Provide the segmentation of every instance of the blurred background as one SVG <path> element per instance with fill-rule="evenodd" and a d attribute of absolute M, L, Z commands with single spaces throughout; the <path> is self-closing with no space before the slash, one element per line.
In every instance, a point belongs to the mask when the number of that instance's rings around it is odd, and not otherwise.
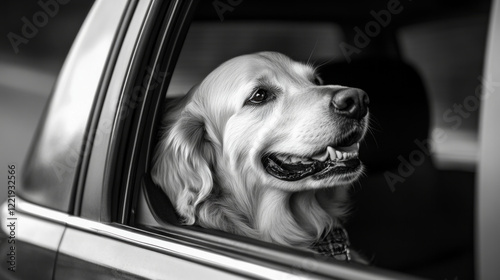
<path fill-rule="evenodd" d="M 59 72 L 73 41 L 91 6 L 94 1 L 70 1 L 63 5 L 58 5 L 58 9 L 52 18 L 49 14 L 46 21 L 42 15 L 38 20 L 39 29 L 33 22 L 34 16 L 44 9 L 35 1 L 25 1 L 8 0 L 0 2 L 0 178 L 3 187 L 7 181 L 7 164 L 16 164 L 18 175 L 22 173 L 23 162 Z M 24 32 L 32 39 L 23 36 L 23 26 L 28 25 L 26 21 L 34 25 L 35 29 L 25 28 Z M 6 191 L 0 191 L 0 200 L 4 200 L 6 196 Z M 56 11 L 55 8 L 48 9 Z"/>

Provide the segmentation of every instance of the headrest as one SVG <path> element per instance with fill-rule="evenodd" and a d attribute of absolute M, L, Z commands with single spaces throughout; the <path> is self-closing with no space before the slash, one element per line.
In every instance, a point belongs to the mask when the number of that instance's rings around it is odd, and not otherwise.
<path fill-rule="evenodd" d="M 400 164 L 399 156 L 406 158 L 413 151 L 420 149 L 422 145 L 416 145 L 415 141 L 422 141 L 426 146 L 429 129 L 429 110 L 425 88 L 419 75 L 414 68 L 402 61 L 386 58 L 365 58 L 349 62 L 329 63 L 319 67 L 319 73 L 325 84 L 333 84 L 359 88 L 368 93 L 370 100 L 369 110 L 370 114 L 370 128 L 360 149 L 360 158 L 368 168 L 368 172 L 384 170 L 396 167 Z"/>

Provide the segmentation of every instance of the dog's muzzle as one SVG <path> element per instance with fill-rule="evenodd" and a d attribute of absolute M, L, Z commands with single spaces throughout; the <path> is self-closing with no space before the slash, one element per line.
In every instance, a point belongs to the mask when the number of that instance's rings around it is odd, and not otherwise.
<path fill-rule="evenodd" d="M 319 180 L 335 174 L 346 174 L 356 172 L 361 168 L 361 163 L 358 157 L 357 149 L 359 144 L 355 143 L 350 149 L 348 152 L 336 150 L 329 146 L 327 147 L 325 155 L 321 155 L 320 158 L 310 159 L 299 159 L 294 157 L 277 155 L 272 154 L 263 158 L 262 161 L 267 172 L 275 178 L 286 181 L 296 181 L 304 178 L 310 176 L 315 180 Z"/>
<path fill-rule="evenodd" d="M 310 157 L 302 157 L 291 155 L 276 153 L 269 153 L 262 158 L 262 163 L 267 173 L 278 179 L 286 181 L 296 181 L 311 176 L 312 179 L 319 180 L 334 175 L 344 175 L 355 174 L 362 168 L 360 160 L 358 158 L 359 142 L 363 136 L 363 130 L 358 128 L 361 124 L 368 113 L 368 108 L 369 100 L 368 96 L 363 90 L 355 88 L 343 88 L 332 93 L 332 98 L 330 102 L 331 111 L 340 118 L 349 121 L 343 126 L 351 126 L 358 127 L 352 133 L 340 140 L 335 144 L 327 146 L 325 149 Z"/>

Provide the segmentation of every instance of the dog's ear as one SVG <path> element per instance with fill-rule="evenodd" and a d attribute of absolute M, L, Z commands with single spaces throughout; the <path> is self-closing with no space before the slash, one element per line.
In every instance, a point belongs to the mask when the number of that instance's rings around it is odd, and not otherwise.
<path fill-rule="evenodd" d="M 212 190 L 213 186 L 212 168 L 214 163 L 214 149 L 210 141 L 207 140 L 204 118 L 200 115 L 196 115 L 188 110 L 182 110 L 178 118 L 171 123 L 170 127 L 161 138 L 160 142 L 155 153 L 154 164 L 151 173 L 154 182 L 161 187 L 166 192 L 174 206 L 183 219 L 185 224 L 194 224 L 196 220 L 196 207 L 209 196 Z"/>

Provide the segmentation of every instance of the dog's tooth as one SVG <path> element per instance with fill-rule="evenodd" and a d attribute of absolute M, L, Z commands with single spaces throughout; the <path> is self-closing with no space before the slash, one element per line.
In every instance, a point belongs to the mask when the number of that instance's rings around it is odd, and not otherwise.
<path fill-rule="evenodd" d="M 336 158 L 336 153 L 334 149 L 332 147 L 328 146 L 327 149 L 327 151 L 329 155 L 330 160 L 335 160 Z"/>
<path fill-rule="evenodd" d="M 296 157 L 292 157 L 290 158 L 291 162 L 297 163 L 295 162 L 301 162 L 302 160 L 302 158 Z"/>
<path fill-rule="evenodd" d="M 339 151 L 335 151 L 338 159 L 343 159 L 343 153 Z"/>
<path fill-rule="evenodd" d="M 323 162 L 327 160 L 329 156 L 329 154 L 327 150 L 324 155 L 321 157 L 321 161 Z"/>
<path fill-rule="evenodd" d="M 349 158 L 349 153 L 343 152 L 343 158 L 345 159 Z"/>
<path fill-rule="evenodd" d="M 325 160 L 329 157 L 329 153 L 327 148 L 323 154 L 312 157 L 313 160 L 321 161 L 322 162 L 327 161 Z"/>
<path fill-rule="evenodd" d="M 360 144 L 358 143 L 360 142 L 356 143 L 356 147 L 358 151 L 359 150 Z"/>

